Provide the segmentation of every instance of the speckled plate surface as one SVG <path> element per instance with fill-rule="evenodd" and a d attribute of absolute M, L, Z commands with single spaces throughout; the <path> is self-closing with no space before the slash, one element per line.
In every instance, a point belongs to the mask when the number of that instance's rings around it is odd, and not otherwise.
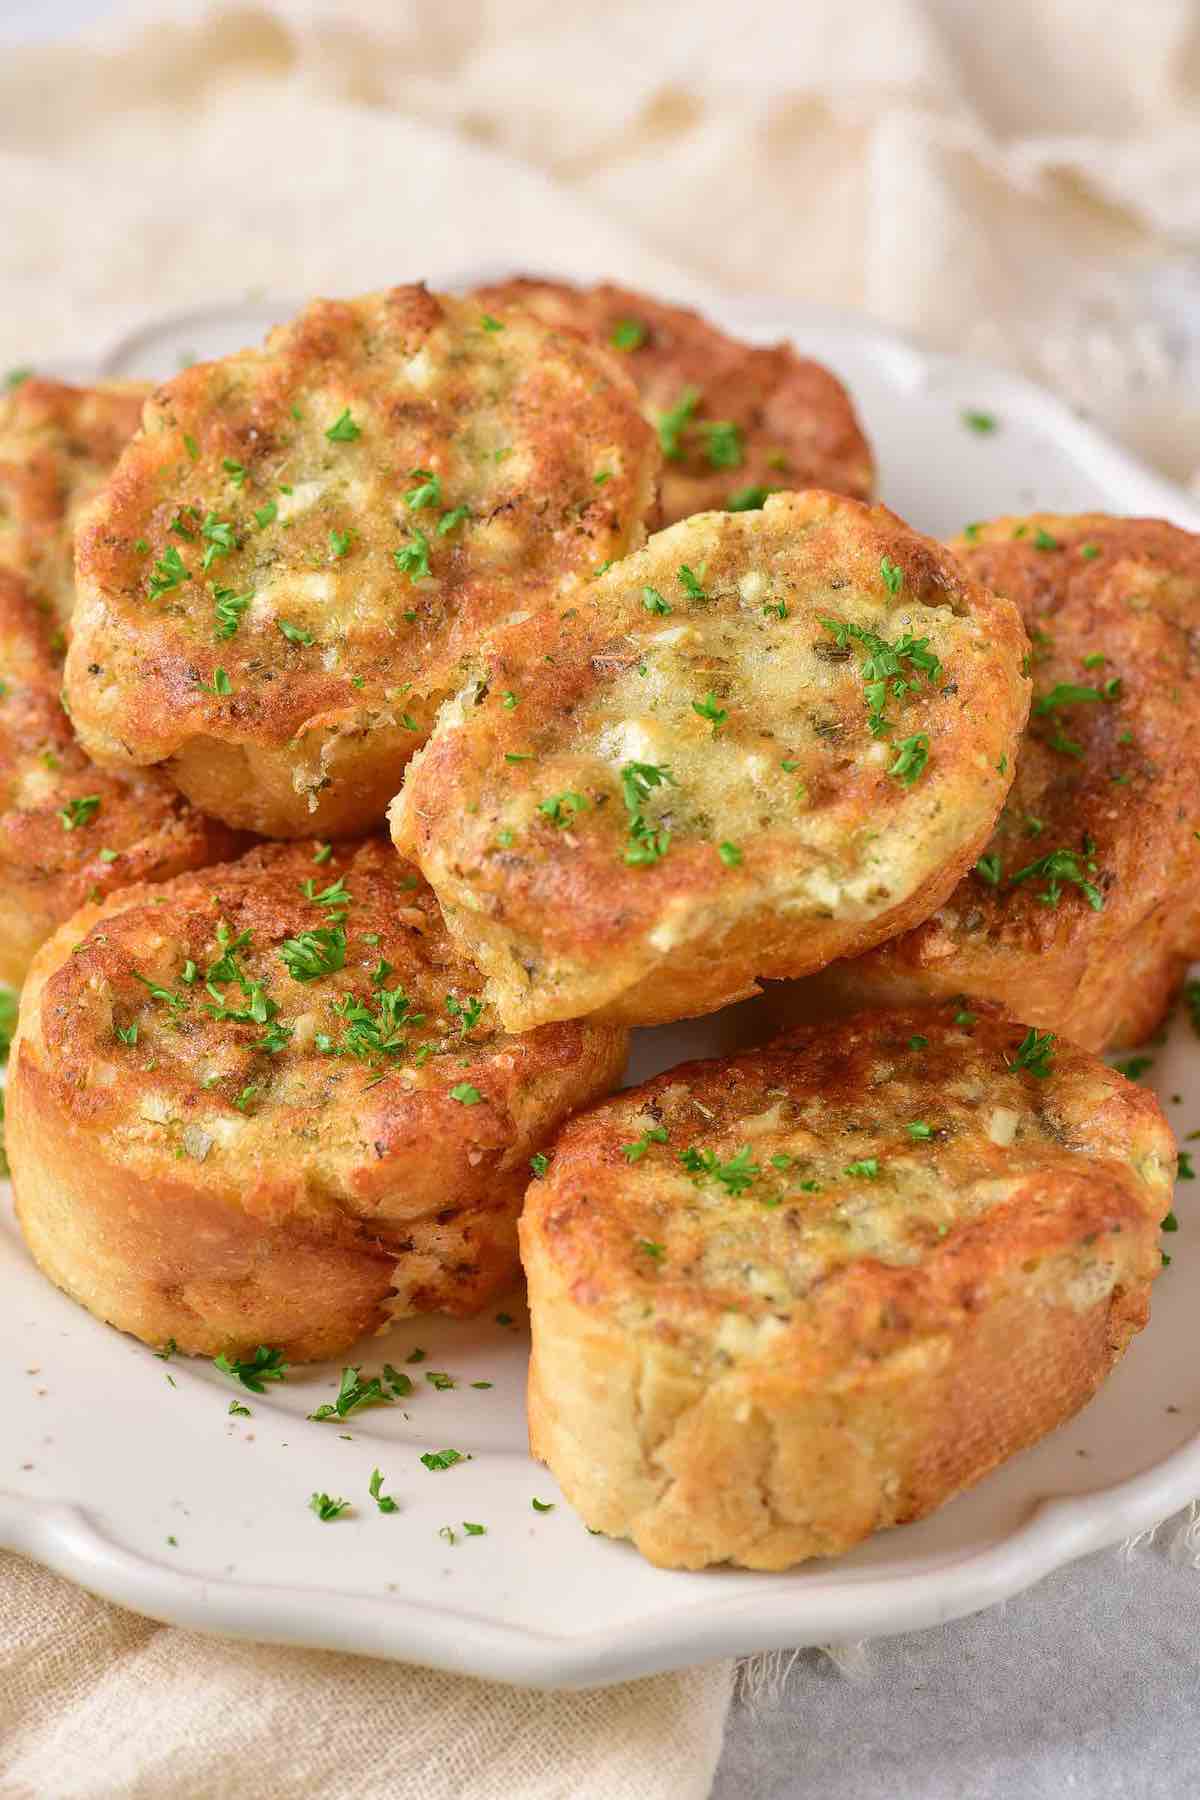
<path fill-rule="evenodd" d="M 999 1601 L 1064 1562 L 1151 1524 L 1200 1493 L 1200 1364 L 1195 1355 L 1200 1239 L 1183 1186 L 1173 1264 L 1156 1287 L 1153 1321 L 1099 1397 L 1080 1417 L 923 1523 L 886 1533 L 839 1562 L 811 1564 L 783 1576 L 655 1571 L 630 1548 L 590 1535 L 525 1449 L 523 1390 L 527 1340 L 520 1297 L 499 1310 L 509 1322 L 418 1322 L 366 1343 L 348 1359 L 372 1370 L 422 1349 L 411 1400 L 333 1424 L 305 1418 L 337 1388 L 337 1367 L 309 1368 L 260 1395 L 237 1390 L 209 1364 L 164 1360 L 88 1317 L 38 1276 L 22 1246 L 6 1195 L 0 1215 L 0 1404 L 6 1422 L 0 1464 L 0 1540 L 134 1610 L 206 1631 L 406 1659 L 476 1675 L 544 1686 L 592 1685 L 741 1652 L 880 1635 L 935 1623 Z M 1158 514 L 1200 530 L 1200 506 L 1102 438 L 1042 389 L 981 364 L 923 353 L 848 315 L 764 301 L 713 301 L 710 314 L 751 338 L 789 337 L 848 381 L 879 457 L 881 496 L 915 525 L 939 536 L 976 517 L 1037 508 Z M 138 333 L 104 359 L 103 374 L 154 375 L 255 340 L 287 304 L 193 314 Z M 767 1033 L 761 1001 L 705 1021 L 636 1034 L 631 1073 L 637 1079 L 689 1056 L 723 1053 Z M 1148 1072 L 1181 1136 L 1200 1125 L 1200 1041 L 1179 1021 Z M 314 1489 L 351 1500 L 351 1512 L 322 1524 L 307 1507 Z M 994 412 L 999 429 L 983 437 L 963 428 L 964 408 Z M 399 1510 L 381 1515 L 367 1493 L 377 1466 Z M 431 1473 L 420 1455 L 453 1447 L 471 1459 Z M 440 1390 L 420 1377 L 446 1371 L 457 1385 Z M 251 1413 L 229 1416 L 234 1397 Z"/>

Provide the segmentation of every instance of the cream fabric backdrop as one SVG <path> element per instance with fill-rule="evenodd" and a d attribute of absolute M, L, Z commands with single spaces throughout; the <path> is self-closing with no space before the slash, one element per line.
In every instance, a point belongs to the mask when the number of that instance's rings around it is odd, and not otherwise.
<path fill-rule="evenodd" d="M 1049 380 L 1172 472 L 1187 478 L 1200 462 L 1200 14 L 1191 0 L 926 0 L 607 0 L 463 0 L 212 6 L 165 0 L 107 23 L 93 43 L 7 52 L 0 61 L 0 365 L 86 355 L 161 313 L 248 294 L 338 293 L 486 264 L 612 275 L 686 299 L 697 285 L 793 294 L 860 307 L 912 334 L 1019 364 Z M 730 1691 L 729 1665 L 582 1696 L 538 1696 L 351 1658 L 214 1642 L 131 1618 L 12 1557 L 0 1557 L 0 1757 L 5 1795 L 87 1800 L 391 1796 L 698 1800 L 709 1791 Z"/>

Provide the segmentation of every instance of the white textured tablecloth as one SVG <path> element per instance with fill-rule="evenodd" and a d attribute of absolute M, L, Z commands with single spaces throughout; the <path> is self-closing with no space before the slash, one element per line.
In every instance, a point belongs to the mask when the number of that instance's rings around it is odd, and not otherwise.
<path fill-rule="evenodd" d="M 0 2 L 0 42 L 89 24 L 92 35 L 8 49 L 0 60 L 0 366 L 88 354 L 162 313 L 255 293 L 343 293 L 483 263 L 613 277 L 686 299 L 696 283 L 856 304 L 913 335 L 1019 364 L 1048 380 L 1178 477 L 1200 464 L 1200 12 L 1191 0 L 742 0 L 435 0 L 219 5 L 163 0 L 153 10 Z M 0 1557 L 0 1792 L 40 1800 L 125 1800 L 385 1796 L 700 1800 L 710 1789 L 732 1686 L 729 1665 L 585 1695 L 540 1696 L 348 1657 L 225 1644 L 131 1618 L 13 1557 Z M 739 1704 L 717 1785 L 721 1800 L 982 1794 L 1173 1794 L 1095 1756 L 1033 1766 L 1039 1740 L 1010 1705 L 979 1745 L 990 1685 L 971 1648 L 984 1640 L 1037 1672 L 1043 1700 L 1058 1673 L 1076 1716 L 1089 1697 L 1077 1629 L 1023 1647 L 1016 1622 L 1078 1605 L 1096 1643 L 1114 1608 L 1117 1564 L 1110 1556 L 1065 1573 L 995 1617 L 873 1648 L 862 1688 L 813 1654 L 755 1705 Z M 988 1744 L 1010 1743 L 1029 1778 L 981 1770 Z M 1161 1562 L 1146 1597 L 1192 1578 Z"/>

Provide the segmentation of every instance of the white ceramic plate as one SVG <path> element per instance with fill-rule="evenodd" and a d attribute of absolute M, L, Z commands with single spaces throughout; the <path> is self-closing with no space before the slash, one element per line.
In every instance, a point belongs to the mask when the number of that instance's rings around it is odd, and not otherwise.
<path fill-rule="evenodd" d="M 885 1634 L 958 1616 L 1013 1594 L 1059 1564 L 1148 1526 L 1200 1493 L 1200 1365 L 1194 1353 L 1200 1242 L 1183 1186 L 1173 1263 L 1157 1286 L 1153 1320 L 1102 1394 L 1079 1418 L 923 1523 L 883 1534 L 845 1559 L 776 1576 L 722 1571 L 688 1575 L 654 1570 L 630 1548 L 589 1534 L 524 1448 L 523 1388 L 527 1342 L 519 1299 L 507 1307 L 514 1324 L 418 1322 L 366 1343 L 348 1359 L 373 1370 L 424 1348 L 412 1401 L 331 1424 L 305 1418 L 336 1387 L 336 1367 L 309 1368 L 260 1396 L 237 1390 L 209 1364 L 166 1361 L 93 1320 L 36 1275 L 5 1203 L 0 1245 L 4 1327 L 0 1385 L 5 1444 L 0 1471 L 0 1540 L 127 1607 L 201 1630 L 413 1660 L 470 1674 L 544 1686 L 597 1684 L 735 1653 Z M 1200 530 L 1200 508 L 1110 444 L 1044 391 L 984 365 L 921 352 L 853 318 L 791 305 L 712 301 L 711 314 L 753 338 L 789 336 L 848 380 L 880 458 L 880 493 L 912 523 L 936 535 L 990 514 L 1039 508 L 1161 514 Z M 104 373 L 168 374 L 184 359 L 252 343 L 286 307 L 253 307 L 172 321 L 129 340 L 106 360 Z M 761 1001 L 709 1020 L 638 1034 L 632 1070 L 639 1078 L 691 1055 L 718 1053 L 766 1034 Z M 1149 1072 L 1181 1136 L 1200 1125 L 1200 1045 L 1183 1023 Z M 352 1500 L 352 1514 L 321 1524 L 307 1506 L 314 1489 Z M 381 1515 L 367 1493 L 372 1468 L 381 1467 L 400 1510 Z M 963 427 L 964 408 L 993 411 L 1000 429 L 982 437 Z M 452 1446 L 472 1459 L 431 1473 L 419 1457 Z M 441 1392 L 419 1377 L 447 1370 L 458 1386 Z M 463 1521 L 486 1525 L 486 1535 L 464 1535 Z M 229 1417 L 235 1396 L 253 1415 Z"/>

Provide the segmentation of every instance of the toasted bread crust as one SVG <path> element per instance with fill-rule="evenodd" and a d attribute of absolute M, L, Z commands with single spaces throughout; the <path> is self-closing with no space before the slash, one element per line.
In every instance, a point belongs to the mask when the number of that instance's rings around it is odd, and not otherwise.
<path fill-rule="evenodd" d="M 1153 1096 L 1061 1041 L 1044 1075 L 1019 1066 L 1023 1028 L 985 1005 L 963 1026 L 947 1007 L 860 1016 L 730 1060 L 684 1065 L 590 1110 L 563 1130 L 544 1180 L 531 1184 L 520 1228 L 534 1338 L 529 1387 L 530 1439 L 590 1528 L 628 1539 L 660 1566 L 695 1568 L 722 1561 L 765 1570 L 847 1550 L 872 1531 L 920 1517 L 1082 1407 L 1147 1317 L 1150 1286 L 1158 1267 L 1157 1224 L 1169 1206 L 1175 1144 Z"/>
<path fill-rule="evenodd" d="M 860 499 L 870 498 L 874 485 L 874 460 L 847 391 L 829 370 L 785 344 L 754 346 L 733 339 L 696 313 L 611 284 L 582 288 L 532 277 L 516 279 L 482 290 L 478 298 L 497 310 L 523 306 L 549 325 L 578 330 L 627 365 L 652 425 L 683 410 L 678 429 L 665 428 L 662 506 L 664 525 L 750 497 L 751 490 L 818 487 Z"/>
<path fill-rule="evenodd" d="M 159 886 L 130 889 L 74 917 L 37 957 L 24 993 L 9 1085 L 8 1142 L 19 1221 L 42 1270 L 100 1317 L 152 1344 L 169 1340 L 196 1354 L 277 1344 L 291 1360 L 326 1357 L 406 1312 L 471 1313 L 511 1282 L 516 1268 L 515 1223 L 532 1153 L 572 1110 L 608 1090 L 624 1061 L 624 1033 L 608 1027 L 557 1026 L 514 1040 L 470 1004 L 478 976 L 446 936 L 430 893 L 383 842 L 321 852 L 312 844 L 261 847 L 237 862 Z"/>
<path fill-rule="evenodd" d="M 33 605 L 54 625 L 65 628 L 71 620 L 75 599 L 73 536 L 78 517 L 106 481 L 122 450 L 138 429 L 149 385 L 131 382 L 80 387 L 44 377 L 29 376 L 0 394 L 0 570 L 22 581 Z"/>
<path fill-rule="evenodd" d="M 79 618 L 66 676 L 73 718 L 94 758 L 118 765 L 169 762 L 174 780 L 205 810 L 265 835 L 344 834 L 375 827 L 442 697 L 456 684 L 459 659 L 506 618 L 556 601 L 598 563 L 638 545 L 655 502 L 659 451 L 622 369 L 573 333 L 551 331 L 526 314 L 489 322 L 478 305 L 406 286 L 348 302 L 316 301 L 259 349 L 188 369 L 155 392 L 139 434 L 78 531 Z"/>
<path fill-rule="evenodd" d="M 952 547 L 975 577 L 1019 606 L 1033 645 L 1034 707 L 1018 755 L 1016 781 L 984 857 L 931 918 L 863 958 L 825 970 L 797 1006 L 854 1010 L 871 998 L 888 1005 L 962 992 L 991 998 L 1092 1050 L 1145 1042 L 1164 1017 L 1189 962 L 1200 952 L 1200 538 L 1159 520 L 1037 515 L 976 526 Z M 1054 884 L 1051 871 L 1025 871 L 1063 850 L 1071 856 Z M 1096 697 L 1054 702 L 1067 688 Z"/>
<path fill-rule="evenodd" d="M 451 928 L 482 962 L 494 1001 L 510 1029 L 585 1014 L 642 1025 L 708 1011 L 754 991 L 758 977 L 798 975 L 905 928 L 935 907 L 982 849 L 1011 780 L 1011 759 L 1029 700 L 1021 665 L 1028 647 L 1015 609 L 963 576 L 955 560 L 886 511 L 829 494 L 773 495 L 761 513 L 705 514 L 669 529 L 596 581 L 559 620 L 537 620 L 495 654 L 447 707 L 392 809 L 393 838 L 434 885 Z M 883 634 L 886 649 L 909 642 L 924 663 L 887 682 L 881 727 L 873 732 L 864 633 Z M 920 753 L 905 774 L 904 744 Z"/>
<path fill-rule="evenodd" d="M 201 816 L 158 771 L 115 772 L 98 769 L 82 752 L 60 703 L 61 657 L 49 625 L 22 580 L 0 569 L 0 670 L 4 676 L 0 703 L 0 981 L 19 987 L 37 948 L 83 905 L 133 883 L 163 880 L 235 855 L 240 841 L 226 826 Z"/>

